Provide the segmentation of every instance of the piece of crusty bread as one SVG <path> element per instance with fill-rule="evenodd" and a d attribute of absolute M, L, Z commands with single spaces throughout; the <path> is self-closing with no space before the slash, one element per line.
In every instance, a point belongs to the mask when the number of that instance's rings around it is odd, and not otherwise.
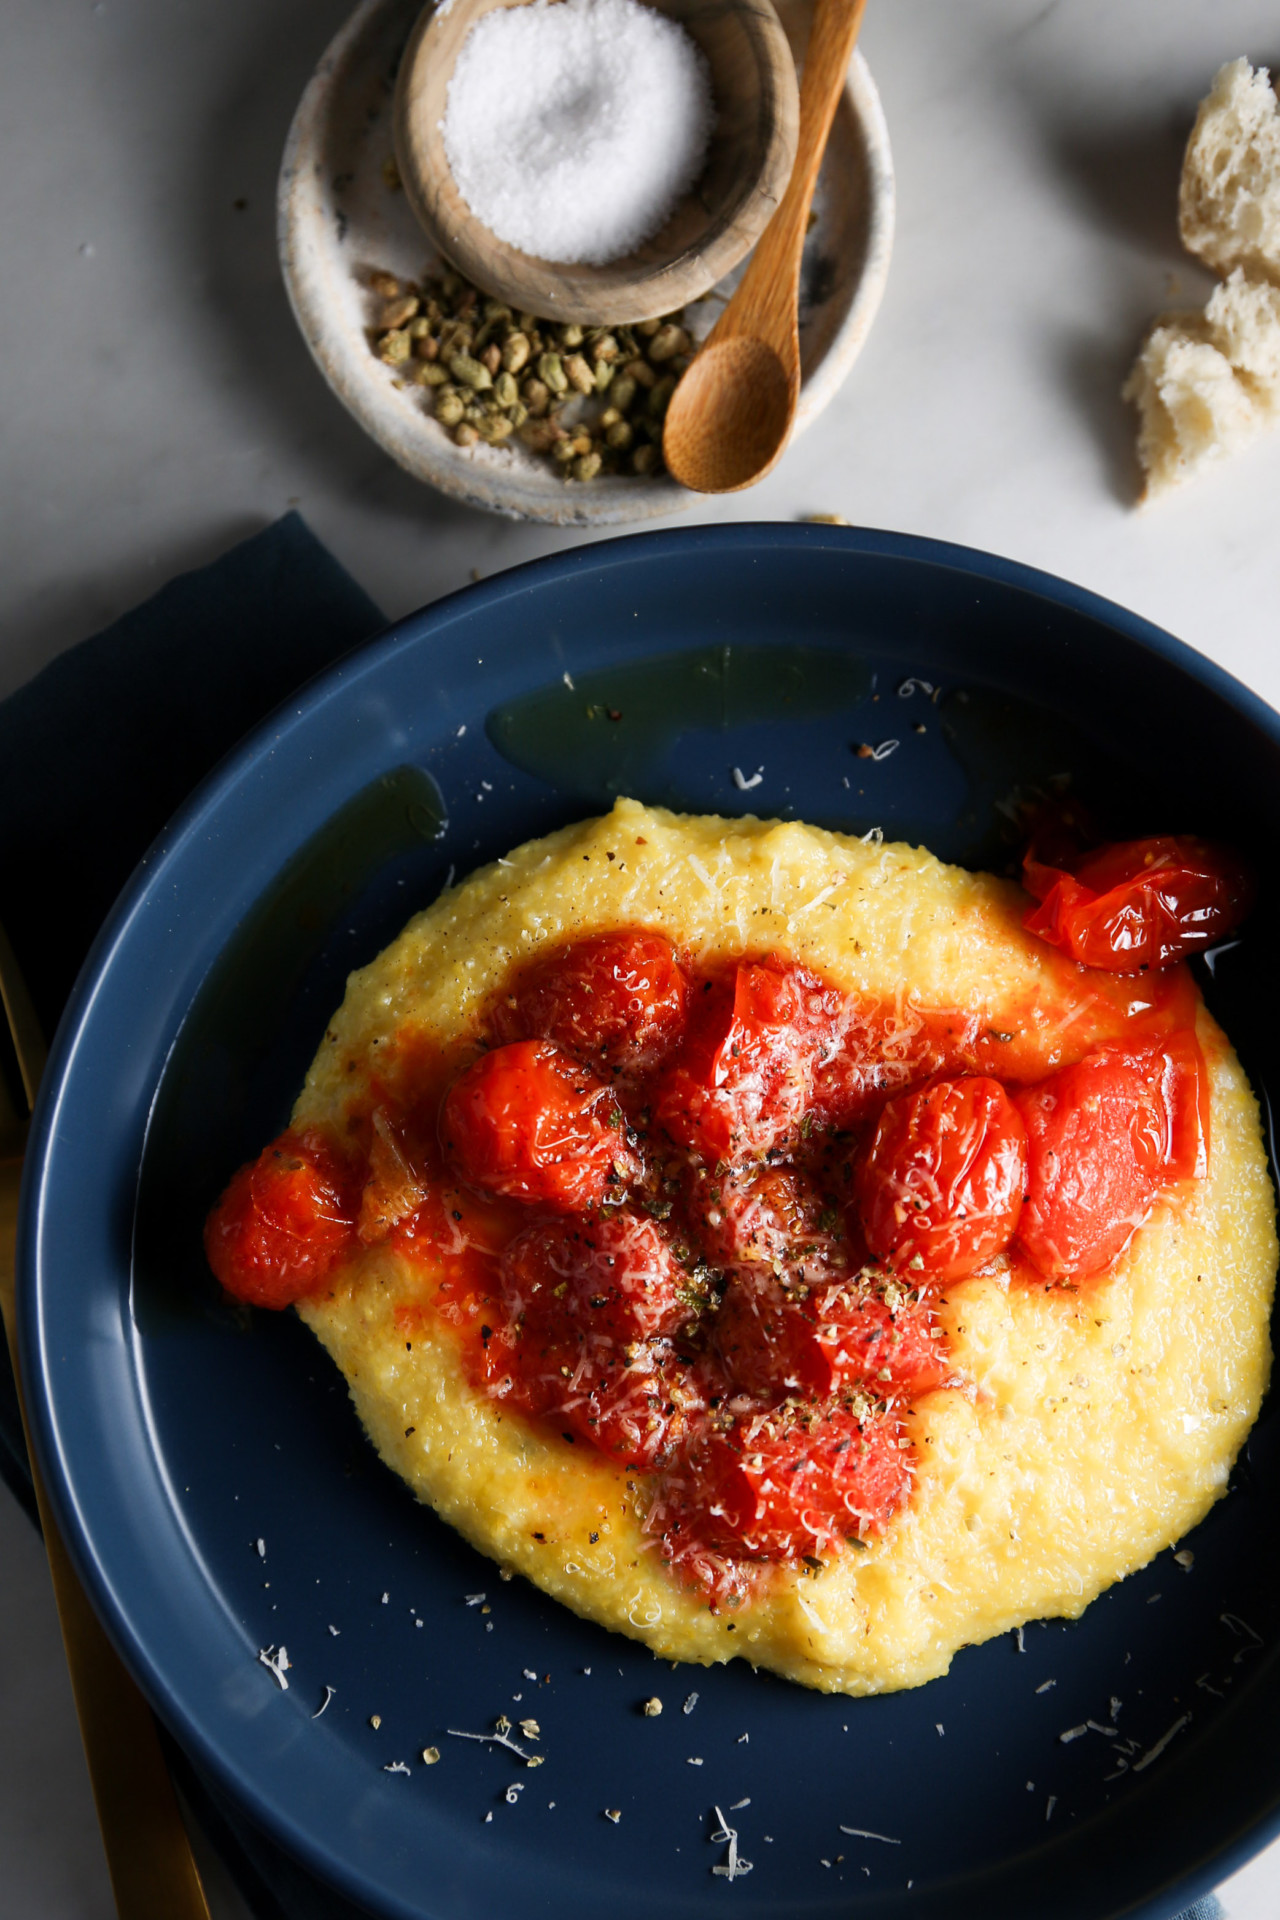
<path fill-rule="evenodd" d="M 1251 277 L 1243 268 L 1236 268 L 1225 282 L 1216 289 L 1206 305 L 1205 314 L 1213 344 L 1229 360 L 1234 370 L 1252 386 L 1265 409 L 1273 413 L 1280 404 L 1280 285 Z"/>
<path fill-rule="evenodd" d="M 1185 154 L 1180 186 L 1179 225 L 1185 247 L 1227 277 L 1210 298 L 1203 313 L 1166 314 L 1153 324 L 1122 392 L 1140 411 L 1138 454 L 1146 479 L 1144 499 L 1160 493 L 1206 465 L 1243 448 L 1280 415 L 1280 104 L 1266 71 L 1241 58 L 1222 66 L 1200 106 Z"/>
<path fill-rule="evenodd" d="M 1221 67 L 1200 106 L 1185 155 L 1180 185 L 1179 224 L 1183 245 L 1222 275 L 1242 266 L 1252 278 L 1280 282 L 1280 104 L 1266 68 L 1255 69 L 1242 57 Z"/>
<path fill-rule="evenodd" d="M 1189 477 L 1194 471 L 1248 445 L 1265 422 L 1250 393 L 1227 359 L 1208 337 L 1208 325 L 1202 313 L 1164 315 L 1151 329 L 1121 394 L 1139 408 L 1138 456 L 1145 475 L 1144 498 L 1148 499 Z"/>
<path fill-rule="evenodd" d="M 1185 479 L 1202 466 L 1242 449 L 1280 414 L 1280 287 L 1250 279 L 1238 268 L 1212 295 L 1204 311 L 1165 315 L 1154 323 L 1123 390 L 1123 397 L 1136 403 L 1140 413 L 1138 451 L 1150 497 Z"/>

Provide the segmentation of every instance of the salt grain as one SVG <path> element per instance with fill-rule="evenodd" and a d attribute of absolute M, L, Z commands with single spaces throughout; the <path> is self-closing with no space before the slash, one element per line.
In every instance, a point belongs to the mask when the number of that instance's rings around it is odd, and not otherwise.
<path fill-rule="evenodd" d="M 658 231 L 701 170 L 714 115 L 707 61 L 678 24 L 635 0 L 532 0 L 532 4 L 494 10 L 477 21 L 461 48 L 450 83 L 442 129 L 446 155 L 459 191 L 476 217 L 502 240 L 536 256 L 562 262 L 601 264 L 625 256 Z"/>

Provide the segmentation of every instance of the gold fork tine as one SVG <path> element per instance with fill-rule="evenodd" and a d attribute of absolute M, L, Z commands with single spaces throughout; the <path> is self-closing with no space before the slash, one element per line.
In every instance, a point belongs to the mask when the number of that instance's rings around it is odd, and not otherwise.
<path fill-rule="evenodd" d="M 15 1338 L 14 1265 L 22 1125 L 5 1088 L 0 1085 L 0 1157 L 0 1200 L 0 1299 L 69 1671 L 119 1920 L 210 1920 L 208 1907 L 151 1712 L 108 1639 L 81 1586 L 58 1533 L 32 1448 Z M 0 926 L 0 993 L 29 1103 L 33 1103 L 46 1055 L 43 1035 L 8 939 Z"/>

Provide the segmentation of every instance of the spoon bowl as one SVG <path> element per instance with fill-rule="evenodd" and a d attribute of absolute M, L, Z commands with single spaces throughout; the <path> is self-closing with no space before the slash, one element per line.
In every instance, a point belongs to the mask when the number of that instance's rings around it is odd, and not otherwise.
<path fill-rule="evenodd" d="M 441 254 L 472 282 L 519 311 L 590 327 L 659 318 L 701 297 L 744 258 L 768 224 L 793 168 L 798 132 L 798 90 L 791 48 L 770 0 L 645 0 L 684 28 L 708 60 L 716 116 L 702 173 L 657 233 L 625 257 L 599 265 L 558 263 L 531 255 L 501 240 L 477 220 L 458 189 L 449 166 L 442 130 L 450 81 L 462 46 L 480 17 L 500 7 L 527 4 L 529 0 L 454 0 L 422 12 L 410 36 L 398 70 L 393 123 L 398 171 L 413 213 Z"/>
<path fill-rule="evenodd" d="M 677 411 L 674 395 L 662 438 L 667 465 L 685 487 L 702 492 L 736 491 L 756 483 L 782 457 L 799 394 L 799 349 L 790 368 L 772 345 L 749 335 L 734 335 L 717 340 L 712 336 L 687 371 L 678 389 L 681 405 Z"/>

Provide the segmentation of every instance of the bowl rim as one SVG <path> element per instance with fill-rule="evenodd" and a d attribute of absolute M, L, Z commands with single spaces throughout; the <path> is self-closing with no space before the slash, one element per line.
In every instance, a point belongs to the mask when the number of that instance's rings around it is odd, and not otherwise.
<path fill-rule="evenodd" d="M 707 239 L 635 272 L 633 254 L 599 265 L 560 263 L 535 256 L 500 239 L 474 216 L 455 183 L 439 128 L 424 125 L 413 99 L 426 71 L 438 67 L 440 38 L 457 26 L 455 15 L 469 0 L 428 0 L 413 26 L 397 71 L 392 116 L 393 138 L 401 184 L 418 223 L 441 254 L 478 287 L 519 310 L 588 326 L 635 323 L 659 317 L 698 300 L 744 259 L 766 228 L 790 178 L 798 144 L 799 100 L 795 63 L 788 40 L 771 0 L 732 0 L 714 12 L 731 12 L 741 22 L 760 86 L 756 117 L 766 136 L 754 179 L 738 183 L 730 199 L 711 219 Z M 470 0 L 474 22 L 489 13 L 533 4 L 533 0 Z M 681 1 L 642 0 L 669 18 L 677 18 Z M 446 92 L 466 33 L 454 49 L 448 72 L 434 76 Z M 663 228 L 644 246 L 659 249 Z M 697 181 L 683 200 L 697 199 Z"/>
<path fill-rule="evenodd" d="M 360 682 L 397 654 L 415 649 L 456 622 L 576 574 L 603 575 L 642 560 L 658 565 L 670 556 L 716 552 L 747 557 L 835 550 L 870 560 L 910 561 L 1018 590 L 1089 619 L 1169 664 L 1229 704 L 1280 749 L 1280 714 L 1229 671 L 1152 622 L 1083 587 L 1017 561 L 922 536 L 872 529 L 745 522 L 638 533 L 532 560 L 452 593 L 397 621 L 316 675 L 259 724 L 204 778 L 142 858 L 105 921 L 82 967 L 55 1036 L 32 1124 L 23 1182 L 18 1243 L 19 1337 L 35 1445 L 66 1544 L 93 1604 L 153 1703 L 188 1751 L 237 1797 L 240 1785 L 198 1719 L 191 1716 L 146 1642 L 139 1639 L 94 1548 L 91 1525 L 64 1473 L 62 1440 L 52 1401 L 60 1356 L 45 1310 L 45 1190 L 67 1089 L 104 979 L 133 921 L 144 912 L 165 863 L 215 828 L 219 806 L 250 769 L 279 752 L 333 702 L 350 699 Z M 1216 1852 L 1123 1910 L 1130 1915 L 1168 1916 L 1239 1869 L 1280 1830 L 1279 1808 L 1237 1832 Z M 337 1885 L 353 1890 L 341 1860 L 326 1853 L 323 1840 L 263 1809 L 253 1811 L 279 1842 Z"/>

